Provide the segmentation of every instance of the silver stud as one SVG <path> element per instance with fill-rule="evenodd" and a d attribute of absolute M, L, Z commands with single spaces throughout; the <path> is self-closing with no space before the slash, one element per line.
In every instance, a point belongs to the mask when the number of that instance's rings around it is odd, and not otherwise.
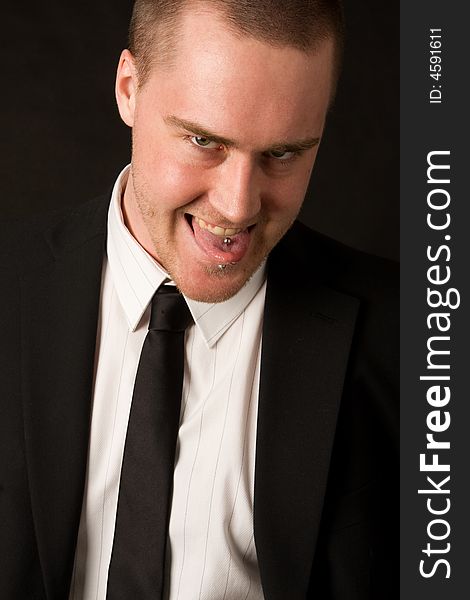
<path fill-rule="evenodd" d="M 233 242 L 232 241 L 230 237 L 226 237 L 223 242 L 225 245 L 229 245 Z"/>

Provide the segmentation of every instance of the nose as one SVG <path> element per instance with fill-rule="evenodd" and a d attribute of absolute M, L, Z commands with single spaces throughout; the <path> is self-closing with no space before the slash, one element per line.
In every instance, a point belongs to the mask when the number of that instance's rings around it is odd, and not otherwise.
<path fill-rule="evenodd" d="M 216 178 L 213 183 L 210 195 L 210 204 L 228 224 L 241 225 L 245 226 L 252 223 L 260 211 L 261 206 L 260 179 L 253 159 L 248 156 L 234 156 L 225 161 L 219 168 Z"/>

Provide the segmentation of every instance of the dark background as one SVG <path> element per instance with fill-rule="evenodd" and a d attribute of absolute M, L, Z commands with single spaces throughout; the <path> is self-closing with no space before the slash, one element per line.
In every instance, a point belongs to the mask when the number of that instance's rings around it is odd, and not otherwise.
<path fill-rule="evenodd" d="M 17 217 L 61 206 L 78 204 L 110 189 L 118 173 L 130 159 L 130 132 L 120 120 L 114 100 L 114 77 L 120 51 L 126 46 L 127 28 L 132 6 L 132 0 L 50 0 L 41 3 L 25 0 L 2 8 L 3 67 L 0 100 L 0 178 L 1 218 Z M 377 2 L 373 0 L 345 0 L 345 10 L 348 30 L 344 70 L 302 214 L 302 220 L 314 228 L 358 248 L 387 257 L 398 258 L 399 194 L 399 2 Z"/>

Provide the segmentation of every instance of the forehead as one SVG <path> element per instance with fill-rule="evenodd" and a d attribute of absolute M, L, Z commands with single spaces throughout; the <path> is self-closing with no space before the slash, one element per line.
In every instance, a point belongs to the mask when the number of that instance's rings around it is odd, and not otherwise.
<path fill-rule="evenodd" d="M 175 47 L 170 66 L 156 64 L 145 87 L 146 100 L 162 115 L 168 110 L 182 119 L 203 123 L 217 133 L 238 139 L 247 145 L 268 142 L 270 137 L 278 139 L 319 135 L 330 100 L 333 79 L 334 45 L 332 40 L 327 40 L 313 53 L 306 53 L 289 46 L 276 47 L 249 37 L 235 34 L 217 12 L 207 10 L 199 11 L 192 10 L 183 13 L 176 37 Z"/>

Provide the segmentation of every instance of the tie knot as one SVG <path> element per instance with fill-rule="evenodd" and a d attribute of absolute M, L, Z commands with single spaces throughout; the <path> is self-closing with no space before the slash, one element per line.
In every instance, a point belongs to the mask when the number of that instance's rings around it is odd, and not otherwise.
<path fill-rule="evenodd" d="M 194 321 L 184 298 L 176 287 L 161 285 L 153 297 L 151 307 L 151 313 L 149 325 L 149 330 L 172 331 L 184 331 Z"/>

